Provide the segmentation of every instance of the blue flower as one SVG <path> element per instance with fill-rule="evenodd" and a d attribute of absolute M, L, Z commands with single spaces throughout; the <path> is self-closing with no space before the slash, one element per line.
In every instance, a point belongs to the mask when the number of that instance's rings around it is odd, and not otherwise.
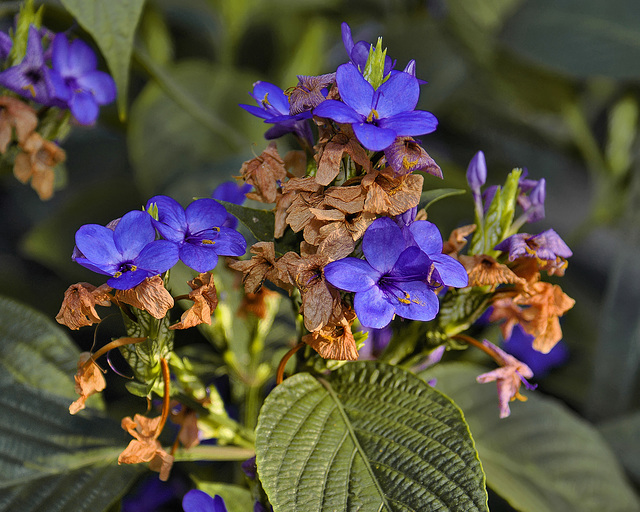
<path fill-rule="evenodd" d="M 364 71 L 370 52 L 371 44 L 362 40 L 354 43 L 351 32 L 350 26 L 344 21 L 341 26 L 343 44 L 351 62 L 360 72 Z M 384 76 L 388 75 L 395 65 L 395 61 L 388 56 L 385 56 L 384 72 Z M 414 67 L 414 74 L 415 72 L 415 65 Z"/>
<path fill-rule="evenodd" d="M 325 279 L 334 286 L 345 291 L 355 292 L 354 301 L 354 309 L 362 325 L 366 327 L 381 328 L 389 324 L 395 314 L 404 318 L 425 321 L 434 319 L 439 309 L 439 302 L 431 286 L 427 284 L 434 270 L 432 262 L 427 255 L 416 246 L 405 248 L 405 242 L 401 230 L 391 219 L 384 217 L 375 220 L 368 228 L 363 237 L 362 248 L 366 261 L 353 257 L 349 257 L 332 262 L 324 267 Z"/>
<path fill-rule="evenodd" d="M 35 26 L 31 25 L 29 29 L 26 52 L 25 56 L 21 63 L 6 70 L 0 73 L 0 85 L 22 96 L 33 100 L 44 105 L 50 105 L 53 101 L 51 95 L 53 88 L 50 76 L 50 69 L 45 65 L 45 61 L 40 34 L 38 30 Z"/>
<path fill-rule="evenodd" d="M 223 498 L 221 496 L 217 495 L 213 498 L 206 493 L 197 489 L 193 489 L 185 494 L 182 504 L 184 512 L 228 512 Z"/>
<path fill-rule="evenodd" d="M 546 180 L 543 178 L 539 180 L 531 180 L 526 178 L 527 174 L 527 170 L 525 169 L 522 176 L 519 181 L 519 194 L 517 199 L 518 203 L 522 208 L 524 218 L 522 223 L 527 222 L 536 222 L 545 218 L 545 209 L 544 205 L 546 197 Z"/>
<path fill-rule="evenodd" d="M 5 60 L 9 55 L 13 45 L 13 41 L 9 35 L 3 32 L 0 32 L 0 60 Z"/>
<path fill-rule="evenodd" d="M 178 247 L 180 260 L 188 266 L 199 272 L 207 272 L 216 266 L 219 255 L 228 256 L 239 256 L 244 254 L 246 250 L 246 242 L 242 235 L 233 229 L 224 226 L 227 216 L 226 209 L 213 199 L 205 198 L 194 201 L 185 209 L 175 200 L 167 196 L 155 196 L 148 201 L 146 207 L 148 211 L 156 204 L 158 215 L 158 220 L 152 220 L 153 224 L 164 239 L 173 243 Z"/>
<path fill-rule="evenodd" d="M 253 93 L 248 93 L 252 96 L 259 106 L 240 104 L 239 106 L 253 115 L 266 120 L 263 122 L 275 124 L 265 134 L 265 138 L 270 140 L 278 138 L 288 133 L 293 133 L 313 145 L 313 135 L 309 126 L 306 120 L 311 118 L 311 112 L 307 111 L 294 115 L 290 115 L 290 108 L 289 99 L 285 93 L 277 86 L 268 82 L 260 81 L 254 83 Z"/>
<path fill-rule="evenodd" d="M 328 118 L 338 123 L 350 124 L 357 138 L 365 148 L 375 151 L 384 150 L 393 143 L 396 137 L 421 135 L 433 132 L 437 125 L 437 120 L 430 112 L 414 110 L 419 97 L 419 85 L 417 79 L 408 73 L 400 72 L 393 75 L 375 90 L 364 78 L 353 64 L 349 63 L 339 66 L 336 75 L 336 81 L 343 102 L 332 100 L 325 100 L 312 111 L 315 116 Z"/>
<path fill-rule="evenodd" d="M 499 243 L 494 249 L 509 253 L 509 260 L 513 261 L 518 258 L 522 257 L 537 258 L 541 260 L 549 260 L 554 261 L 560 258 L 568 258 L 572 256 L 572 252 L 565 242 L 561 238 L 552 228 L 535 235 L 524 233 L 515 234 Z"/>
<path fill-rule="evenodd" d="M 76 40 L 70 43 L 65 35 L 61 33 L 55 36 L 52 45 L 52 59 L 53 69 L 51 73 L 51 79 L 54 90 L 54 96 L 66 104 L 75 118 L 81 125 L 92 125 L 98 117 L 99 106 L 111 103 L 116 97 L 116 84 L 110 75 L 97 69 L 97 57 L 90 47 L 81 40 Z"/>
<path fill-rule="evenodd" d="M 426 220 L 414 221 L 417 208 L 413 208 L 396 218 L 396 222 L 400 227 L 404 236 L 405 242 L 408 246 L 415 245 L 421 249 L 431 260 L 436 271 L 431 277 L 431 281 L 447 286 L 460 288 L 468 286 L 468 275 L 463 265 L 453 257 L 442 253 L 443 247 L 442 237 L 436 225 Z"/>
<path fill-rule="evenodd" d="M 247 183 L 240 185 L 234 181 L 226 181 L 217 186 L 212 193 L 212 198 L 218 200 L 224 201 L 238 205 L 242 205 L 246 199 L 246 195 L 244 195 L 252 189 L 251 185 Z M 234 229 L 238 226 L 238 219 L 234 216 L 228 213 L 227 214 L 227 218 L 222 226 Z"/>
<path fill-rule="evenodd" d="M 174 243 L 161 240 L 155 240 L 156 234 L 151 218 L 146 212 L 132 211 L 122 217 L 113 230 L 97 224 L 84 225 L 78 230 L 75 237 L 77 250 L 73 259 L 82 266 L 99 273 L 112 276 L 106 283 L 116 289 L 125 290 L 135 287 L 146 278 L 160 274 L 171 268 L 178 260 L 178 250 Z"/>

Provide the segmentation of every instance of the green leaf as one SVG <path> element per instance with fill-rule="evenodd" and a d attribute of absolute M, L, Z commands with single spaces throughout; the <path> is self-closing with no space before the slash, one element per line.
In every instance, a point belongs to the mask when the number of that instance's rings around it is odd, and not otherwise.
<path fill-rule="evenodd" d="M 534 392 L 525 392 L 528 398 L 526 403 L 514 403 L 511 407 L 511 417 L 500 419 L 495 385 L 478 384 L 475 377 L 487 370 L 482 366 L 458 363 L 439 364 L 421 374 L 422 378 L 437 379 L 437 387 L 453 399 L 461 408 L 473 434 L 487 477 L 487 484 L 519 510 L 526 512 L 551 512 L 626 511 L 639 510 L 640 504 L 627 483 L 618 463 L 603 439 L 593 427 L 555 400 Z"/>
<path fill-rule="evenodd" d="M 448 399 L 408 372 L 395 367 L 373 362 L 363 363 L 348 363 L 332 374 L 329 382 L 304 373 L 295 375 L 276 388 L 266 399 L 258 421 L 256 447 L 258 474 L 275 512 L 354 510 L 400 511 L 449 510 L 470 511 L 487 509 L 483 473 L 466 425 L 457 407 Z"/>
<path fill-rule="evenodd" d="M 236 485 L 214 482 L 198 482 L 197 487 L 211 496 L 219 495 L 224 499 L 227 512 L 245 512 L 253 510 L 254 502 L 250 491 L 243 487 Z"/>
<path fill-rule="evenodd" d="M 423 209 L 428 210 L 432 205 L 441 200 L 446 198 L 464 194 L 467 192 L 463 189 L 445 188 L 435 189 L 426 191 L 421 194 L 420 201 L 418 206 L 418 210 Z"/>
<path fill-rule="evenodd" d="M 640 411 L 599 425 L 599 430 L 608 442 L 618 457 L 625 468 L 629 473 L 637 484 L 640 484 L 640 438 L 637 433 L 640 432 Z"/>
<path fill-rule="evenodd" d="M 275 215 L 273 211 L 256 209 L 234 204 L 226 201 L 216 200 L 225 207 L 228 212 L 236 217 L 241 223 L 245 225 L 258 241 L 274 241 L 275 219 Z"/>
<path fill-rule="evenodd" d="M 598 0 L 537 0 L 528 2 L 506 23 L 502 39 L 509 47 L 527 59 L 552 68 L 557 72 L 583 78 L 596 75 L 602 75 L 621 80 L 637 78 L 637 63 L 640 59 L 640 11 L 635 0 L 613 0 L 606 2 Z"/>
<path fill-rule="evenodd" d="M 77 398 L 72 377 L 75 372 L 79 355 L 79 351 L 63 330 L 42 314 L 10 299 L 0 297 L 0 364 L 4 368 L 0 375 L 0 384 L 15 382 L 27 385 L 36 389 L 47 390 L 56 390 L 57 394 L 71 400 Z"/>
<path fill-rule="evenodd" d="M 68 408 L 75 395 L 73 391 L 73 376 L 79 352 L 67 336 L 53 322 L 42 315 L 11 300 L 0 298 L 0 403 L 0 447 L 0 511 L 41 512 L 75 511 L 82 512 L 97 512 L 105 510 L 121 497 L 141 468 L 132 466 L 119 467 L 115 464 L 118 452 L 125 448 L 124 433 L 118 424 L 104 417 L 97 411 L 88 409 L 75 416 L 70 416 Z"/>
<path fill-rule="evenodd" d="M 461 289 L 450 289 L 442 300 L 439 313 L 437 319 L 440 331 L 450 335 L 459 333 L 471 326 L 482 314 L 488 306 L 492 294 L 487 292 L 483 287 L 469 287 Z"/>
<path fill-rule="evenodd" d="M 126 117 L 127 96 L 130 64 L 135 33 L 145 0 L 61 0 L 63 5 L 77 21 L 95 40 L 105 58 L 118 89 L 118 108 L 120 117 L 123 121 Z"/>

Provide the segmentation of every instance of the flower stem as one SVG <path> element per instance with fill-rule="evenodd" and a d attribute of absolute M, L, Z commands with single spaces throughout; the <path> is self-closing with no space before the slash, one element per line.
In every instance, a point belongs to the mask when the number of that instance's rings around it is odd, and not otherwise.
<path fill-rule="evenodd" d="M 163 404 L 162 410 L 161 419 L 154 437 L 157 439 L 163 429 L 169 415 L 170 409 L 170 373 L 168 364 L 165 358 L 160 358 L 161 367 L 164 385 L 164 389 Z"/>
<path fill-rule="evenodd" d="M 278 366 L 276 378 L 276 382 L 279 386 L 283 381 L 284 375 L 284 370 L 286 365 L 289 360 L 298 350 L 302 348 L 306 344 L 303 342 L 301 342 L 287 352 L 280 362 Z"/>
<path fill-rule="evenodd" d="M 484 352 L 488 355 L 501 366 L 504 366 L 505 362 L 503 358 L 495 351 L 473 338 L 467 335 L 461 334 L 452 335 L 451 338 L 463 341 L 479 349 Z"/>
<path fill-rule="evenodd" d="M 133 344 L 140 343 L 148 339 L 145 337 L 137 338 L 129 337 L 122 337 L 111 342 L 104 346 L 96 352 L 89 358 L 85 364 L 86 365 L 93 363 L 100 357 L 111 350 L 123 346 Z"/>

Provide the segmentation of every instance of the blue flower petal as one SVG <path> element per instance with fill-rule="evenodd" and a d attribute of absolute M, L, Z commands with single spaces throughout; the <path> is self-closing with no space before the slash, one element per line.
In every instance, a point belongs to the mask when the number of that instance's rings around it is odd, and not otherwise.
<path fill-rule="evenodd" d="M 394 221 L 387 217 L 382 217 L 375 220 L 367 229 L 363 237 L 362 249 L 367 260 L 371 266 L 382 274 L 390 272 L 393 268 L 400 255 L 405 250 L 405 245 L 404 238 L 400 229 Z"/>
<path fill-rule="evenodd" d="M 184 512 L 226 512 L 226 507 L 222 498 L 217 502 L 210 496 L 206 493 L 197 489 L 193 489 L 186 493 L 183 498 L 182 505 Z"/>
<path fill-rule="evenodd" d="M 351 59 L 351 53 L 354 47 L 354 43 L 351 32 L 350 26 L 345 21 L 341 25 L 341 32 L 343 44 L 345 48 L 347 54 Z"/>
<path fill-rule="evenodd" d="M 354 309 L 361 324 L 366 327 L 375 328 L 382 328 L 388 325 L 391 321 L 395 313 L 394 307 L 381 289 L 377 286 L 373 286 L 367 290 L 355 294 L 354 301 Z"/>
<path fill-rule="evenodd" d="M 177 244 L 164 240 L 156 240 L 146 245 L 139 254 L 133 261 L 139 268 L 150 271 L 152 275 L 160 274 L 172 268 L 177 262 L 179 258 L 179 253 Z"/>
<path fill-rule="evenodd" d="M 358 292 L 367 290 L 376 284 L 377 280 L 381 277 L 381 273 L 372 268 L 366 261 L 352 257 L 348 257 L 330 263 L 324 267 L 324 275 L 326 280 L 335 287 L 347 291 Z"/>
<path fill-rule="evenodd" d="M 409 229 L 418 247 L 429 256 L 442 253 L 443 243 L 441 235 L 436 225 L 428 221 L 415 221 L 409 225 Z"/>
<path fill-rule="evenodd" d="M 265 119 L 271 117 L 271 114 L 266 112 L 265 110 L 257 106 L 250 105 L 246 104 L 239 104 L 240 107 L 244 109 L 244 110 L 257 117 L 259 117 Z"/>
<path fill-rule="evenodd" d="M 121 263 L 121 255 L 114 243 L 114 232 L 106 227 L 95 224 L 87 224 L 78 229 L 75 236 L 76 246 L 86 259 L 95 265 L 100 268 L 106 268 Z"/>
<path fill-rule="evenodd" d="M 402 283 L 401 288 L 389 290 L 396 298 L 398 302 L 394 304 L 396 314 L 403 318 L 422 321 L 430 321 L 437 315 L 439 308 L 439 302 L 436 295 L 427 284 L 419 281 Z"/>
<path fill-rule="evenodd" d="M 416 78 L 407 73 L 400 72 L 394 74 L 377 89 L 375 95 L 375 103 L 374 107 L 378 113 L 380 119 L 391 117 L 399 113 L 413 111 L 418 101 L 420 91 L 418 82 Z"/>
<path fill-rule="evenodd" d="M 347 104 L 334 100 L 325 100 L 316 107 L 313 111 L 314 116 L 322 117 L 331 119 L 339 123 L 351 124 L 352 123 L 361 123 L 366 119 Z"/>
<path fill-rule="evenodd" d="M 161 235 L 161 236 L 170 241 L 178 243 L 183 242 L 185 234 L 187 230 L 187 222 L 185 212 L 181 205 L 175 199 L 163 195 L 155 196 L 148 200 L 145 208 L 148 210 L 151 205 L 156 204 L 158 211 L 158 220 L 153 222 L 154 225 Z"/>
<path fill-rule="evenodd" d="M 265 101 L 279 113 L 282 114 L 289 114 L 289 99 L 279 87 L 271 83 L 263 81 L 259 81 L 254 84 L 253 91 L 251 95 L 257 101 L 259 105 L 263 105 Z"/>
<path fill-rule="evenodd" d="M 104 72 L 95 70 L 87 73 L 77 78 L 77 83 L 83 90 L 91 92 L 99 105 L 104 105 L 110 103 L 115 100 L 117 92 L 115 83 L 112 77 L 108 74 Z"/>
<path fill-rule="evenodd" d="M 218 259 L 218 254 L 214 246 L 201 246 L 193 244 L 185 244 L 180 247 L 179 254 L 179 259 L 187 266 L 199 272 L 206 272 L 213 269 L 217 265 Z"/>
<path fill-rule="evenodd" d="M 73 93 L 69 103 L 69 109 L 76 120 L 82 125 L 92 125 L 97 119 L 99 112 L 99 107 L 93 95 L 89 92 L 80 90 Z"/>
<path fill-rule="evenodd" d="M 347 63 L 338 67 L 336 74 L 336 81 L 341 99 L 354 110 L 366 118 L 370 114 L 372 107 L 374 95 L 374 90 L 371 84 L 367 81 L 353 64 Z"/>
<path fill-rule="evenodd" d="M 396 134 L 393 130 L 381 128 L 372 124 L 359 123 L 357 124 L 353 124 L 352 127 L 357 138 L 365 148 L 374 151 L 382 151 L 391 145 L 396 138 Z"/>
<path fill-rule="evenodd" d="M 78 257 L 73 259 L 77 263 L 94 272 L 106 275 L 112 276 L 116 272 L 118 268 L 118 264 L 106 264 L 98 265 L 94 263 L 86 258 L 82 257 Z"/>
<path fill-rule="evenodd" d="M 417 110 L 419 111 L 406 112 L 400 113 L 388 118 L 381 118 L 378 124 L 381 128 L 392 130 L 399 136 L 416 136 L 431 133 L 436 129 L 438 122 L 435 116 L 429 112 Z"/>
<path fill-rule="evenodd" d="M 59 70 L 63 76 L 69 75 L 77 77 L 82 75 L 89 71 L 94 71 L 97 67 L 97 58 L 95 53 L 85 42 L 80 39 L 77 39 L 70 43 L 68 50 L 66 66 L 62 69 Z"/>
<path fill-rule="evenodd" d="M 55 70 L 51 70 L 49 73 L 49 78 L 52 88 L 52 95 L 64 102 L 68 102 L 72 96 L 72 90 L 67 84 L 62 76 Z"/>
<path fill-rule="evenodd" d="M 122 256 L 121 262 L 132 260 L 137 257 L 144 247 L 155 240 L 155 230 L 152 225 L 151 218 L 146 212 L 140 211 L 131 211 L 123 216 L 118 223 L 114 230 L 113 237 L 115 246 Z M 79 248 L 89 259 L 93 259 L 86 253 Z"/>
<path fill-rule="evenodd" d="M 387 274 L 390 278 L 399 282 L 414 281 L 425 281 L 429 276 L 433 262 L 428 255 L 415 246 L 410 246 L 401 253 L 396 262 L 393 269 Z"/>
<path fill-rule="evenodd" d="M 192 234 L 215 227 L 219 227 L 223 224 L 227 217 L 227 211 L 223 206 L 213 199 L 207 198 L 203 198 L 194 201 L 187 206 L 185 213 L 187 223 L 189 231 Z"/>
<path fill-rule="evenodd" d="M 448 255 L 442 254 L 431 255 L 431 258 L 437 270 L 441 280 L 444 285 L 459 288 L 463 288 L 468 286 L 468 275 L 464 267 L 460 262 Z"/>
<path fill-rule="evenodd" d="M 217 254 L 224 256 L 241 256 L 245 254 L 246 250 L 246 241 L 242 235 L 233 228 L 222 226 L 215 241 L 214 249 L 216 250 Z"/>
<path fill-rule="evenodd" d="M 113 277 L 106 281 L 108 285 L 115 289 L 122 290 L 130 289 L 142 283 L 146 278 L 154 275 L 154 273 L 141 269 L 136 269 L 138 270 L 124 272 L 118 277 Z"/>

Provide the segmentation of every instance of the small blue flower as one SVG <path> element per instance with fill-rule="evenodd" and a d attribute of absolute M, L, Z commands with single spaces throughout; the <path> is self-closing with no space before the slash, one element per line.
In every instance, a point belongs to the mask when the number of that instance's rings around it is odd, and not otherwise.
<path fill-rule="evenodd" d="M 212 198 L 218 200 L 224 201 L 238 205 L 242 205 L 246 199 L 246 193 L 250 191 L 252 187 L 247 183 L 240 185 L 234 181 L 226 181 L 217 186 L 212 193 Z M 239 220 L 234 216 L 228 213 L 227 214 L 227 218 L 223 224 L 223 226 L 233 229 L 236 229 Z"/>
<path fill-rule="evenodd" d="M 193 489 L 185 494 L 182 504 L 184 512 L 228 512 L 224 501 L 222 497 L 218 495 L 211 497 L 206 493 L 197 489 Z"/>
<path fill-rule="evenodd" d="M 87 125 L 93 124 L 97 119 L 100 105 L 108 104 L 115 100 L 116 94 L 115 82 L 110 75 L 97 69 L 97 57 L 91 48 L 81 40 L 76 40 L 70 43 L 65 35 L 61 33 L 55 36 L 52 45 L 52 59 L 53 69 L 51 73 L 54 95 L 58 99 L 67 104 L 73 115 L 80 124 Z"/>
<path fill-rule="evenodd" d="M 572 252 L 565 242 L 561 238 L 552 228 L 535 235 L 524 233 L 515 234 L 495 246 L 496 250 L 508 252 L 510 262 L 521 257 L 537 258 L 541 260 L 547 260 L 554 261 L 558 258 L 568 258 L 572 256 Z"/>
<path fill-rule="evenodd" d="M 38 30 L 35 26 L 31 25 L 29 29 L 26 52 L 25 56 L 20 64 L 9 68 L 0 73 L 0 85 L 22 96 L 33 100 L 44 105 L 51 105 L 53 101 L 51 96 L 53 90 L 53 86 L 51 82 L 50 69 L 45 65 L 45 61 L 40 34 Z"/>
<path fill-rule="evenodd" d="M 75 237 L 77 250 L 74 255 L 74 261 L 95 272 L 112 276 L 106 283 L 113 288 L 123 290 L 133 288 L 149 277 L 160 274 L 173 267 L 178 260 L 178 250 L 174 243 L 161 240 L 155 240 L 156 234 L 151 218 L 146 212 L 132 211 L 122 217 L 113 230 L 97 224 L 84 225 L 78 230 Z"/>
<path fill-rule="evenodd" d="M 353 257 L 349 257 L 332 262 L 324 267 L 325 279 L 334 286 L 345 291 L 355 292 L 354 301 L 354 309 L 362 325 L 366 327 L 381 328 L 389 324 L 394 315 L 409 319 L 427 321 L 434 319 L 439 309 L 439 302 L 432 288 L 428 283 L 434 270 L 433 265 L 428 256 L 417 247 L 413 246 L 405 249 L 405 242 L 401 230 L 391 219 L 384 217 L 375 220 L 368 228 L 363 237 L 362 248 L 366 261 Z"/>
<path fill-rule="evenodd" d="M 545 209 L 544 205 L 546 197 L 546 180 L 543 178 L 539 180 L 531 180 L 526 178 L 527 172 L 525 168 L 522 176 L 519 181 L 519 194 L 517 199 L 518 203 L 522 208 L 524 217 L 523 222 L 536 222 L 545 218 Z"/>
<path fill-rule="evenodd" d="M 243 104 L 238 105 L 253 115 L 264 119 L 266 123 L 275 124 L 265 134 L 265 138 L 269 140 L 278 138 L 288 133 L 293 133 L 313 145 L 313 136 L 311 129 L 306 120 L 311 118 L 311 112 L 307 111 L 294 115 L 290 115 L 290 108 L 289 99 L 279 87 L 268 82 L 260 81 L 254 83 L 253 90 L 250 94 L 259 106 Z"/>
<path fill-rule="evenodd" d="M 487 167 L 484 153 L 482 151 L 478 151 L 471 160 L 468 166 L 466 175 L 467 181 L 472 191 L 473 195 L 475 201 L 479 201 L 481 194 L 481 187 L 485 184 L 487 176 Z"/>
<path fill-rule="evenodd" d="M 434 115 L 425 111 L 414 110 L 419 98 L 419 85 L 417 79 L 408 73 L 400 72 L 393 75 L 375 90 L 364 78 L 353 64 L 349 63 L 339 66 L 336 75 L 336 81 L 343 102 L 332 100 L 325 100 L 312 111 L 315 116 L 328 118 L 338 123 L 350 124 L 357 138 L 365 148 L 375 151 L 384 150 L 393 143 L 397 136 L 415 136 L 430 133 L 436 129 L 437 121 Z"/>
<path fill-rule="evenodd" d="M 155 204 L 158 212 L 158 219 L 152 221 L 161 236 L 178 247 L 180 260 L 191 268 L 199 272 L 206 272 L 214 268 L 217 264 L 218 256 L 239 256 L 244 254 L 246 250 L 246 242 L 242 235 L 233 229 L 224 226 L 227 216 L 226 209 L 213 199 L 205 198 L 194 201 L 185 209 L 175 200 L 167 196 L 155 196 L 148 201 L 146 207 L 148 211 Z"/>
<path fill-rule="evenodd" d="M 370 52 L 371 44 L 362 40 L 354 43 L 350 27 L 346 22 L 343 22 L 341 26 L 343 44 L 351 62 L 361 73 L 364 71 Z M 384 76 L 387 76 L 391 71 L 395 65 L 395 61 L 388 56 L 385 56 L 384 72 Z M 414 77 L 415 75 L 415 61 L 413 61 L 414 65 Z"/>

